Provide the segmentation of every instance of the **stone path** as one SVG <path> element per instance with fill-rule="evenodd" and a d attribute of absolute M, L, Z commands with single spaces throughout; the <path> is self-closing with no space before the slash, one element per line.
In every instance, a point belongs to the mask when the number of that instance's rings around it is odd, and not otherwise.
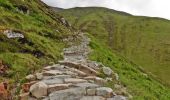
<path fill-rule="evenodd" d="M 109 68 L 104 66 L 100 63 L 93 61 L 88 60 L 88 54 L 90 51 L 90 49 L 88 45 L 90 41 L 84 34 L 80 34 L 79 38 L 81 38 L 81 44 L 77 46 L 72 46 L 63 50 L 64 56 L 64 60 L 61 61 L 57 64 L 43 68 L 42 72 L 41 73 L 37 73 L 34 75 L 29 75 L 25 78 L 30 82 L 24 84 L 22 88 L 22 92 L 19 97 L 20 97 L 20 100 L 127 100 L 127 98 L 121 94 L 119 94 L 115 92 L 110 88 L 104 86 L 109 79 L 112 81 L 112 76 L 114 75 L 113 71 Z M 107 80 L 99 77 L 98 76 L 101 71 L 102 70 L 104 71 L 102 72 L 108 76 Z M 118 88 L 121 85 L 117 85 Z"/>

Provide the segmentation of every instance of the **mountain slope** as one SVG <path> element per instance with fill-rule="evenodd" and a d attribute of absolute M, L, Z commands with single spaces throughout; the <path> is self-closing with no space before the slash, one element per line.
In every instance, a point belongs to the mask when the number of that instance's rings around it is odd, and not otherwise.
<path fill-rule="evenodd" d="M 142 68 L 146 73 L 151 74 L 156 78 L 154 79 L 160 80 L 164 83 L 168 85 L 170 85 L 170 81 L 168 73 L 170 73 L 169 67 L 170 63 L 170 21 L 163 19 L 159 18 L 141 17 L 132 16 L 132 15 L 125 13 L 103 8 L 75 8 L 66 10 L 60 12 L 60 14 L 67 18 L 74 26 L 78 28 L 91 34 L 102 41 L 102 43 L 109 46 L 113 51 L 117 51 L 118 52 L 123 56 L 134 62 Z"/>
<path fill-rule="evenodd" d="M 72 28 L 64 23 L 68 21 L 66 21 L 52 11 L 43 3 L 39 0 L 0 0 L 0 13 L 1 11 L 0 18 L 0 62 L 3 62 L 3 66 L 4 65 L 8 67 L 6 69 L 5 67 L 1 73 L 0 81 L 8 78 L 11 79 L 16 82 L 21 81 L 24 76 L 37 70 L 41 67 L 50 63 L 51 62 L 55 62 L 60 59 L 62 58 L 61 51 L 64 46 L 66 46 L 64 42 L 62 42 L 62 39 L 67 37 L 70 36 L 74 35 Z M 0 63 L 0 68 L 2 67 L 3 68 Z M 22 36 L 20 37 L 17 36 Z"/>

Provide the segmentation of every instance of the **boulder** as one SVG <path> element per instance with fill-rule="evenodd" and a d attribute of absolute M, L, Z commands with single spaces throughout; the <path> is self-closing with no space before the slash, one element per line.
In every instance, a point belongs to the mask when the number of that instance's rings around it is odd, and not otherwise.
<path fill-rule="evenodd" d="M 114 73 L 113 72 L 111 68 L 107 67 L 103 67 L 102 69 L 104 74 L 110 76 Z"/>
<path fill-rule="evenodd" d="M 39 82 L 35 84 L 30 87 L 30 92 L 32 95 L 33 96 L 37 98 L 40 98 L 44 96 L 47 96 L 47 91 L 48 87 L 45 83 L 41 82 Z"/>
<path fill-rule="evenodd" d="M 113 95 L 113 90 L 111 88 L 105 87 L 101 87 L 96 89 L 96 93 L 98 96 L 102 96 L 108 98 L 112 97 Z"/>

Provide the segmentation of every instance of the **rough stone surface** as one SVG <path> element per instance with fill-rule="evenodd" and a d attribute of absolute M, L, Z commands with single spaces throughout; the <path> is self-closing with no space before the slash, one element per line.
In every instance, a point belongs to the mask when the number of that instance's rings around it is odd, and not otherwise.
<path fill-rule="evenodd" d="M 35 76 L 38 82 L 39 83 L 29 84 L 25 84 L 25 89 L 28 90 L 23 92 L 30 92 L 30 95 L 26 94 L 28 95 L 21 94 L 25 100 L 26 97 L 26 100 L 108 100 L 124 100 L 124 95 L 126 91 L 122 93 L 122 87 L 119 88 L 114 91 L 110 88 L 104 87 L 106 82 L 109 81 L 113 81 L 118 80 L 111 76 L 113 76 L 113 71 L 99 62 L 93 61 L 88 60 L 88 54 L 90 53 L 90 49 L 88 45 L 90 41 L 91 40 L 81 33 L 74 36 L 69 36 L 68 38 L 62 39 L 67 42 L 69 43 L 67 44 L 72 46 L 71 47 L 65 48 L 63 51 L 64 60 L 58 62 L 60 63 L 52 65 L 44 68 L 43 69 L 41 73 L 36 73 Z M 108 77 L 105 79 L 96 76 L 102 71 L 102 70 L 99 69 L 103 68 L 103 71 Z M 79 45 L 74 45 L 74 42 L 70 41 L 71 40 L 77 39 L 81 40 L 81 41 Z M 27 99 L 27 95 L 30 98 Z M 120 85 L 121 87 L 121 83 L 119 83 Z M 119 81 L 115 82 L 116 83 Z M 121 96 L 116 96 L 119 95 Z"/>
<path fill-rule="evenodd" d="M 103 68 L 103 72 L 104 74 L 109 76 L 112 75 L 113 72 L 112 69 L 111 69 L 108 67 L 103 67 L 102 70 Z"/>
<path fill-rule="evenodd" d="M 90 96 L 94 96 L 96 93 L 96 89 L 94 88 L 90 88 L 92 89 L 87 89 L 87 95 Z"/>
<path fill-rule="evenodd" d="M 33 75 L 28 75 L 27 77 L 26 75 L 26 80 L 31 81 L 37 80 L 35 79 L 37 78 Z"/>
<path fill-rule="evenodd" d="M 84 83 L 79 83 L 72 86 L 87 88 L 95 88 L 99 87 L 99 85 L 91 83 L 86 83 L 88 82 Z"/>
<path fill-rule="evenodd" d="M 43 74 L 41 73 L 36 73 L 36 78 L 39 80 L 43 79 Z"/>
<path fill-rule="evenodd" d="M 113 96 L 113 90 L 111 88 L 105 87 L 101 87 L 96 89 L 96 94 L 99 96 L 103 96 L 108 98 Z"/>
<path fill-rule="evenodd" d="M 59 84 L 63 84 L 63 82 L 64 84 L 63 79 L 55 78 L 51 79 L 49 79 L 43 80 L 41 81 L 48 85 Z"/>
<path fill-rule="evenodd" d="M 87 80 L 80 79 L 74 78 L 67 78 L 63 80 L 65 81 L 63 82 L 68 83 L 80 83 L 87 82 Z"/>
<path fill-rule="evenodd" d="M 50 71 L 46 71 L 42 74 L 45 76 L 49 76 L 60 75 L 63 73 L 61 71 L 55 70 L 48 70 Z"/>
<path fill-rule="evenodd" d="M 68 89 L 71 84 L 55 84 L 53 85 L 49 85 L 48 88 L 48 93 L 52 93 L 52 92 L 61 90 Z"/>
<path fill-rule="evenodd" d="M 41 98 L 43 96 L 47 96 L 47 90 L 48 86 L 44 83 L 43 82 L 39 82 L 35 84 L 30 87 L 30 92 L 33 96 L 37 98 Z"/>
<path fill-rule="evenodd" d="M 84 96 L 79 100 L 104 100 L 106 99 L 101 96 Z"/>
<path fill-rule="evenodd" d="M 83 88 L 70 88 L 72 89 L 68 89 L 54 92 L 49 95 L 50 99 L 51 100 L 80 100 L 81 97 L 82 99 L 82 96 L 86 94 L 86 90 Z"/>

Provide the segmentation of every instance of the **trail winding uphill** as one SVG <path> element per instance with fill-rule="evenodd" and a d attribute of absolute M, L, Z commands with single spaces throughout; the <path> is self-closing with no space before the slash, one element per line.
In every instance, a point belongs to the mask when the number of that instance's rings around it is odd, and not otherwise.
<path fill-rule="evenodd" d="M 127 100 L 128 98 L 124 95 L 126 91 L 126 88 L 122 87 L 118 81 L 118 75 L 113 72 L 109 67 L 106 67 L 100 63 L 93 61 L 88 60 L 88 55 L 91 51 L 88 45 L 90 41 L 90 40 L 85 34 L 81 33 L 78 37 L 81 39 L 81 43 L 78 45 L 74 45 L 74 43 L 70 43 L 73 45 L 68 48 L 63 49 L 64 56 L 64 60 L 61 61 L 57 64 L 43 68 L 42 72 L 40 73 L 36 73 L 33 75 L 29 75 L 25 78 L 30 82 L 23 84 L 22 91 L 22 92 L 19 96 L 21 100 L 70 100 Z M 117 88 L 113 91 L 110 87 L 105 87 L 108 81 L 114 81 L 112 84 Z M 106 75 L 108 77 L 105 79 L 98 76 L 101 72 L 102 73 Z"/>

